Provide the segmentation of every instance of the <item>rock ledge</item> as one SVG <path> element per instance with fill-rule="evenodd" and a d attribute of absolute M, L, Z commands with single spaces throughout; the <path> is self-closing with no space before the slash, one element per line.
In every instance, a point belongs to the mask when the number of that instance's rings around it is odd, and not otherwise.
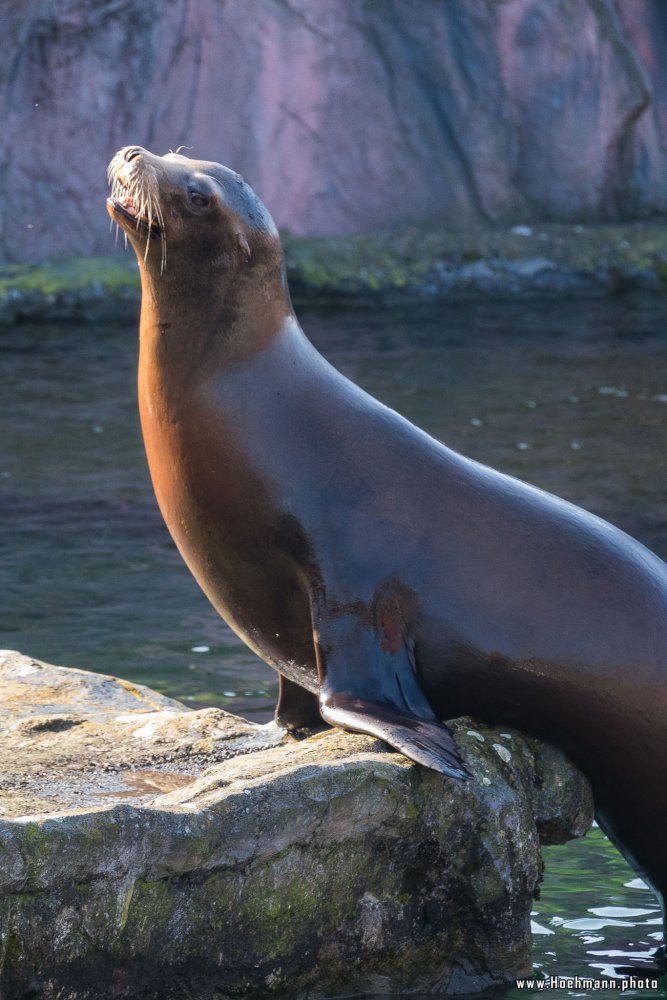
<path fill-rule="evenodd" d="M 297 743 L 272 726 L 257 726 L 216 709 L 192 711 L 145 688 L 110 677 L 48 665 L 13 652 L 0 653 L 2 686 L 0 818 L 0 995 L 9 1000 L 24 998 L 225 998 L 249 993 L 317 997 L 356 993 L 473 992 L 513 979 L 530 968 L 530 904 L 541 878 L 540 842 L 559 842 L 584 834 L 592 819 L 591 793 L 584 778 L 554 749 L 510 731 L 498 732 L 459 718 L 452 726 L 474 780 L 457 783 L 414 765 L 372 738 L 331 730 Z"/>
<path fill-rule="evenodd" d="M 297 305 L 373 307 L 458 300 L 591 297 L 617 294 L 635 289 L 663 294 L 667 277 L 667 216 L 633 222 L 586 225 L 548 223 L 507 227 L 477 226 L 461 230 L 415 227 L 337 237 L 300 237 L 286 232 L 282 234 L 291 293 Z M 40 265 L 0 264 L 0 325 L 24 321 L 103 322 L 137 321 L 141 287 L 135 258 L 118 252 L 114 257 L 74 258 L 47 261 Z"/>

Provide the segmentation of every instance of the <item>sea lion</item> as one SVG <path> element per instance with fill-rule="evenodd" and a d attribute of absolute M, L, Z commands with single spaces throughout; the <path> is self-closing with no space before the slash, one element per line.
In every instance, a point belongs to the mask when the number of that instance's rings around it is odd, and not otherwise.
<path fill-rule="evenodd" d="M 458 779 L 468 774 L 450 732 L 439 720 L 465 713 L 484 721 L 515 726 L 561 747 L 592 781 L 599 822 L 665 901 L 667 878 L 667 566 L 634 539 L 586 511 L 453 452 L 359 389 L 330 366 L 305 338 L 291 306 L 280 239 L 267 209 L 238 174 L 218 164 L 128 146 L 111 160 L 109 211 L 136 250 L 141 273 L 142 297 L 138 387 L 143 434 L 156 496 L 171 534 L 202 589 L 235 632 L 281 675 L 277 720 L 295 729 L 322 718 L 332 724 L 378 736 L 414 760 Z"/>

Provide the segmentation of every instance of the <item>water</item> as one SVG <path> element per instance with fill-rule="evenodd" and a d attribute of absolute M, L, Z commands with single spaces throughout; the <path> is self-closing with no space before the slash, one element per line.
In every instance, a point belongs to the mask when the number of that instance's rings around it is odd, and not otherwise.
<path fill-rule="evenodd" d="M 54 662 L 112 673 L 142 682 L 195 706 L 215 703 L 261 722 L 270 716 L 277 688 L 273 673 L 240 645 L 203 598 L 173 547 L 154 502 L 143 455 L 135 403 L 136 329 L 26 325 L 1 334 L 4 398 L 0 454 L 0 590 L 3 602 L 0 644 Z M 456 449 L 549 490 L 604 516 L 667 558 L 667 346 L 662 305 L 656 300 L 620 299 L 599 302 L 452 305 L 400 312 L 312 313 L 302 316 L 307 333 L 324 354 L 355 381 Z M 535 966 L 548 975 L 601 975 L 610 958 L 595 952 L 656 945 L 655 897 L 641 886 L 611 845 L 595 830 L 583 842 L 547 850 L 548 877 L 535 914 Z"/>
<path fill-rule="evenodd" d="M 569 844 L 545 849 L 546 876 L 541 898 L 535 902 L 532 918 L 535 974 L 547 977 L 589 977 L 621 983 L 623 977 L 616 968 L 628 960 L 623 956 L 643 954 L 650 955 L 662 941 L 662 920 L 655 895 L 632 871 L 596 825 L 582 840 Z M 658 989 L 625 989 L 623 996 L 667 997 L 664 980 L 659 980 Z M 518 1000 L 544 992 L 524 989 L 503 991 L 503 1000 Z M 562 990 L 564 995 L 586 997 L 600 991 L 581 989 Z M 632 974 L 637 978 L 654 978 L 654 974 L 637 970 Z"/>

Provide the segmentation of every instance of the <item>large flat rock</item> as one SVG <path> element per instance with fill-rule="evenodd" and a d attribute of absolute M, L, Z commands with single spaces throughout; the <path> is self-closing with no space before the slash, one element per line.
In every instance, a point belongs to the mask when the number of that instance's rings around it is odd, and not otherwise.
<path fill-rule="evenodd" d="M 192 782 L 207 767 L 233 756 L 280 743 L 286 737 L 275 725 L 258 726 L 217 708 L 194 711 L 147 688 L 117 678 L 43 663 L 10 651 L 0 652 L 0 682 L 3 694 L 0 703 L 0 817 L 36 816 L 111 806 L 124 801 L 138 804 L 153 800 L 155 796 Z"/>
<path fill-rule="evenodd" d="M 512 731 L 499 732 L 459 718 L 451 726 L 474 779 L 457 783 L 413 764 L 373 738 L 329 730 L 298 742 L 271 726 L 258 726 L 218 710 L 192 711 L 143 687 L 114 678 L 50 665 L 11 652 L 0 654 L 3 699 L 0 708 L 0 995 L 4 998 L 219 998 L 261 993 L 294 997 L 399 992 L 472 992 L 512 979 L 530 967 L 530 905 L 541 878 L 540 842 L 560 842 L 585 833 L 593 816 L 588 782 L 555 750 Z"/>

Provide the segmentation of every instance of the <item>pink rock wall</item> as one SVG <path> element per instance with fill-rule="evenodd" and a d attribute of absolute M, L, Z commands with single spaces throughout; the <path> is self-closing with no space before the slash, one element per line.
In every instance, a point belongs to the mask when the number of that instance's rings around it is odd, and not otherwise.
<path fill-rule="evenodd" d="M 160 153 L 184 144 L 198 157 L 219 160 L 242 172 L 267 203 L 279 225 L 298 233 L 335 234 L 414 223 L 465 225 L 480 221 L 614 218 L 666 210 L 667 198 L 667 5 L 663 0 L 168 0 L 4 0 L 0 14 L 0 174 L 0 260 L 35 261 L 50 256 L 113 252 L 104 205 L 106 164 L 118 146 L 137 143 Z"/>

